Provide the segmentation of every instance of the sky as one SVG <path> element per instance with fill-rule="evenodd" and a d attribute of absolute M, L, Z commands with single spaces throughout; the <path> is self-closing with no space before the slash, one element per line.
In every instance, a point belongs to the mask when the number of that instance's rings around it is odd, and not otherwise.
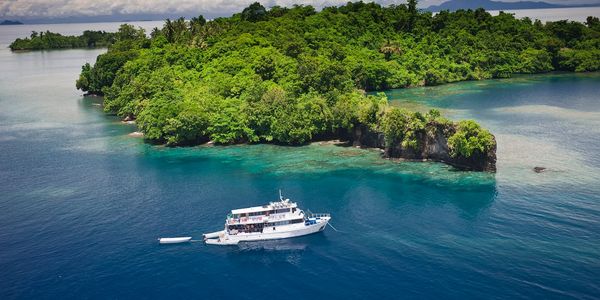
<path fill-rule="evenodd" d="M 256 0 L 0 0 L 0 19 L 15 18 L 22 18 L 29 19 L 36 18 L 40 19 L 49 18 L 65 18 L 75 16 L 131 15 L 159 15 L 164 14 L 175 15 L 179 14 L 190 15 L 202 14 L 207 17 L 227 16 L 240 11 Z M 309 4 L 319 9 L 325 6 L 341 5 L 349 0 L 262 0 L 261 3 L 268 8 L 275 5 L 284 6 L 290 6 L 294 4 Z M 560 4 L 600 3 L 600 0 L 544 0 L 544 2 Z M 423 7 L 440 4 L 446 0 L 420 0 L 418 6 Z M 374 0 L 382 5 L 405 3 L 405 0 Z M 519 1 L 517 0 L 501 0 L 506 2 Z"/>

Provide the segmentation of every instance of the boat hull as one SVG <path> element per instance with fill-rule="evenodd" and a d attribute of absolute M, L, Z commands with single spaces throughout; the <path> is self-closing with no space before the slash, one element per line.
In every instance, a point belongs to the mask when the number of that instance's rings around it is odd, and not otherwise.
<path fill-rule="evenodd" d="M 301 224 L 298 226 L 288 226 L 291 228 L 282 229 L 282 228 L 271 230 L 266 229 L 259 233 L 241 233 L 233 235 L 231 234 L 225 234 L 216 238 L 208 238 L 205 240 L 206 244 L 217 245 L 236 245 L 240 242 L 246 242 L 270 240 L 283 239 L 297 237 L 311 234 L 323 231 L 329 222 L 329 218 L 324 218 L 319 220 L 316 224 L 307 225 Z"/>

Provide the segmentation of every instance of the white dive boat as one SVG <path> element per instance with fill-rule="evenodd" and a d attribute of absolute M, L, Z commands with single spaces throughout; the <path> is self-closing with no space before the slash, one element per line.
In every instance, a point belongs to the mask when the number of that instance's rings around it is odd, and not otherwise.
<path fill-rule="evenodd" d="M 206 244 L 223 245 L 235 245 L 240 242 L 290 238 L 311 234 L 324 230 L 331 218 L 329 214 L 320 214 L 306 213 L 302 210 L 298 208 L 296 203 L 282 197 L 280 191 L 280 201 L 276 202 L 272 202 L 266 205 L 232 210 L 230 214 L 226 218 L 224 230 L 211 233 L 203 234 Z"/>

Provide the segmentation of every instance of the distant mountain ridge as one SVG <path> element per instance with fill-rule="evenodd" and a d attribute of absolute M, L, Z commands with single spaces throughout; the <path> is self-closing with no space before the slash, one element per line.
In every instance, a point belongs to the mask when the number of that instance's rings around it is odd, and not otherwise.
<path fill-rule="evenodd" d="M 0 21 L 0 25 L 22 25 L 23 23 L 17 20 L 5 20 L 1 22 Z"/>
<path fill-rule="evenodd" d="M 54 17 L 33 16 L 31 17 L 20 17 L 19 21 L 26 24 L 45 24 L 68 23 L 85 23 L 108 22 L 119 22 L 123 23 L 127 22 L 148 21 L 162 21 L 168 18 L 175 19 L 181 16 L 188 18 L 197 16 L 201 13 L 196 14 L 192 12 L 186 13 L 177 14 L 179 13 L 151 14 L 147 14 L 141 13 L 137 14 L 124 14 L 102 15 L 93 16 L 81 15 Z M 6 19 L 17 18 L 13 16 L 6 16 Z"/>
<path fill-rule="evenodd" d="M 438 5 L 432 5 L 425 9 L 426 10 L 436 12 L 436 11 L 447 10 L 454 11 L 460 9 L 472 9 L 483 8 L 487 10 L 506 10 L 529 9 L 561 8 L 580 7 L 587 7 L 600 6 L 600 3 L 594 4 L 576 4 L 570 5 L 554 4 L 545 2 L 529 1 L 507 2 L 487 0 L 451 0 Z"/>

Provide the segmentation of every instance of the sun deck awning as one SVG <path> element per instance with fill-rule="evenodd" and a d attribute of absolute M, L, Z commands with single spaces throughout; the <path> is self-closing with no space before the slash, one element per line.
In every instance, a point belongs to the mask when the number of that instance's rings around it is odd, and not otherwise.
<path fill-rule="evenodd" d="M 272 210 L 272 207 L 269 205 L 264 205 L 266 206 L 261 206 L 251 207 L 247 208 L 235 209 L 230 212 L 233 214 L 244 214 L 258 212 L 267 211 Z"/>
<path fill-rule="evenodd" d="M 235 209 L 230 212 L 235 215 L 246 214 L 252 213 L 263 212 L 272 210 L 276 210 L 290 208 L 296 208 L 297 204 L 294 202 L 289 202 L 289 200 L 286 200 L 286 202 L 272 202 L 269 204 L 261 206 L 249 207 L 247 208 Z"/>

